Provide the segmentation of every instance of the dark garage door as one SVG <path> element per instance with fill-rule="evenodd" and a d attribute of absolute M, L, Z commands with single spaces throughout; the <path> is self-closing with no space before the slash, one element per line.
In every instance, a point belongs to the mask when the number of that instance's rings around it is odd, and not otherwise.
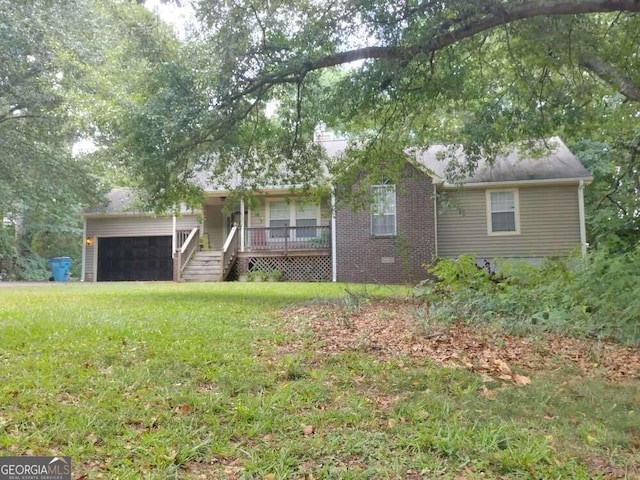
<path fill-rule="evenodd" d="M 171 254 L 172 236 L 148 236 L 146 237 L 127 237 L 99 238 L 98 245 L 98 281 L 140 281 L 173 280 L 173 264 Z"/>

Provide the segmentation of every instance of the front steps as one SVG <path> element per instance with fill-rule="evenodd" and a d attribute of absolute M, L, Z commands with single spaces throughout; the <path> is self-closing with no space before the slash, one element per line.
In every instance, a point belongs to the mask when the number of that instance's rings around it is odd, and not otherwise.
<path fill-rule="evenodd" d="M 197 251 L 193 256 L 181 274 L 181 280 L 188 281 L 197 281 L 204 282 L 221 281 L 222 277 L 222 252 L 216 251 Z"/>

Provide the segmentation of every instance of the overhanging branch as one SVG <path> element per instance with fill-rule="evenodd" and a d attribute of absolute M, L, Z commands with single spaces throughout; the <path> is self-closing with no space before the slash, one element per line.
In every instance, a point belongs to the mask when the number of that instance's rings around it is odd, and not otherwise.
<path fill-rule="evenodd" d="M 590 57 L 582 59 L 581 64 L 583 67 L 592 72 L 602 80 L 609 84 L 617 87 L 619 93 L 626 97 L 629 100 L 640 103 L 640 88 L 634 83 L 632 79 L 624 75 L 608 62 L 598 57 Z"/>
<path fill-rule="evenodd" d="M 504 4 L 489 12 L 484 12 L 475 17 L 465 17 L 457 21 L 448 20 L 440 24 L 426 42 L 405 46 L 375 46 L 356 49 L 324 56 L 313 60 L 299 61 L 288 65 L 275 72 L 260 76 L 233 98 L 236 99 L 263 88 L 285 83 L 294 83 L 302 76 L 313 71 L 363 60 L 372 59 L 407 60 L 443 49 L 460 41 L 509 23 L 534 17 L 613 12 L 640 12 L 640 0 L 532 0 L 524 3 Z"/>

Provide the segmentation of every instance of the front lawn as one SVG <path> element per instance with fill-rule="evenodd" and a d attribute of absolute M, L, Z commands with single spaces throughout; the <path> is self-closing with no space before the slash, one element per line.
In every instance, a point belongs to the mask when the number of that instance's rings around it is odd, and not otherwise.
<path fill-rule="evenodd" d="M 280 283 L 166 284 L 55 285 L 39 288 L 5 288 L 0 291 L 0 455 L 67 455 L 72 458 L 74 478 L 204 478 L 306 478 L 413 478 L 634 478 L 640 470 L 640 392 L 637 377 L 614 383 L 569 367 L 519 372 L 532 382 L 525 386 L 488 377 L 482 372 L 436 364 L 428 355 L 376 351 L 367 333 L 353 320 L 363 305 L 376 297 L 401 294 L 401 288 L 351 286 L 345 296 L 345 285 Z M 335 326 L 342 337 L 351 337 L 348 348 L 331 348 L 329 337 L 318 336 L 318 319 Z M 406 311 L 383 301 L 380 307 L 391 325 L 406 319 Z M 326 315 L 337 303 L 339 314 Z M 417 328 L 414 335 L 433 335 Z"/>

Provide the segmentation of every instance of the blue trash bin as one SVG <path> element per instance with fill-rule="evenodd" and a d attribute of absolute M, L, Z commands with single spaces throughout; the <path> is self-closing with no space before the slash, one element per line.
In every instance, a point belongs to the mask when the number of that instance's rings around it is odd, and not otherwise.
<path fill-rule="evenodd" d="M 48 260 L 48 265 L 52 273 L 53 280 L 57 282 L 64 282 L 68 280 L 69 276 L 69 272 L 72 261 L 70 257 L 55 257 Z"/>

